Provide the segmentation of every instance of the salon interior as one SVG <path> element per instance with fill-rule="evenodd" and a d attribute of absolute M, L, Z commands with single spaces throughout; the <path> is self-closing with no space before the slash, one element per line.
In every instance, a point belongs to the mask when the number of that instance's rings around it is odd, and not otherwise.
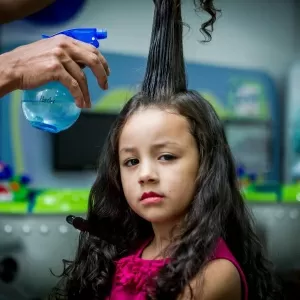
<path fill-rule="evenodd" d="M 106 57 L 112 71 L 109 80 L 110 88 L 106 91 L 100 90 L 91 72 L 85 69 L 93 105 L 91 109 L 82 111 L 76 123 L 67 130 L 54 134 L 33 128 L 24 116 L 22 108 L 22 91 L 15 91 L 3 97 L 0 102 L 0 300 L 45 300 L 58 279 L 51 272 L 59 275 L 62 270 L 62 259 L 73 259 L 78 242 L 79 232 L 66 222 L 66 216 L 71 214 L 85 216 L 89 191 L 95 177 L 99 153 L 109 129 L 123 105 L 135 92 L 143 77 L 149 45 L 152 21 L 153 1 L 127 0 L 78 0 L 74 1 L 58 0 L 50 6 L 24 19 L 0 26 L 1 53 L 41 39 L 43 34 L 51 35 L 67 29 L 88 27 L 107 28 L 107 38 L 100 42 L 99 50 Z M 190 88 L 197 90 L 213 105 L 223 122 L 227 138 L 235 159 L 240 184 L 246 203 L 253 213 L 256 229 L 275 270 L 281 281 L 286 299 L 300 299 L 300 91 L 299 87 L 300 77 L 300 3 L 294 0 L 279 1 L 275 0 L 217 0 L 216 5 L 223 10 L 214 28 L 212 42 L 200 43 L 203 37 L 199 31 L 199 25 L 205 17 L 195 13 L 192 1 L 183 1 L 183 19 L 191 28 L 184 28 L 184 49 Z"/>

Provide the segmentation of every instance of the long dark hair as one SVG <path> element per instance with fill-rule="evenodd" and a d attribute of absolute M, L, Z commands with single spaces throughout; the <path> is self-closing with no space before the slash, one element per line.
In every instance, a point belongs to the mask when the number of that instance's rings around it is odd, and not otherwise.
<path fill-rule="evenodd" d="M 129 208 L 121 186 L 118 152 L 118 141 L 120 133 L 126 121 L 137 109 L 152 106 L 174 109 L 189 120 L 191 134 L 197 143 L 200 155 L 199 172 L 196 184 L 197 189 L 186 216 L 180 233 L 171 245 L 169 251 L 172 262 L 163 267 L 156 281 L 155 300 L 175 299 L 189 283 L 194 276 L 204 268 L 220 237 L 224 239 L 245 272 L 249 289 L 249 300 L 266 300 L 277 299 L 277 290 L 269 265 L 263 254 L 262 247 L 253 229 L 252 220 L 239 191 L 233 158 L 225 136 L 222 124 L 211 105 L 196 92 L 187 90 L 186 78 L 183 55 L 181 5 L 179 0 L 155 0 L 155 10 L 151 41 L 145 78 L 140 92 L 127 102 L 109 133 L 100 161 L 97 177 L 90 193 L 87 219 L 89 231 L 81 233 L 77 254 L 73 262 L 65 261 L 62 290 L 56 289 L 53 295 L 55 299 L 81 300 L 86 299 L 104 299 L 110 292 L 115 269 L 114 261 L 129 254 L 142 241 L 153 235 L 151 224 L 138 216 Z M 203 9 L 211 14 L 211 20 L 202 28 L 209 39 L 211 32 L 205 28 L 213 24 L 217 12 L 212 1 L 203 0 L 199 2 Z"/>

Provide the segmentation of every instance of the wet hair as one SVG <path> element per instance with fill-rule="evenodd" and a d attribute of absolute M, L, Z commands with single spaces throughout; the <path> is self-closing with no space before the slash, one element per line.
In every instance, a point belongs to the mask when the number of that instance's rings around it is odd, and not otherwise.
<path fill-rule="evenodd" d="M 199 93 L 187 89 L 184 59 L 183 54 L 181 4 L 179 0 L 155 0 L 155 9 L 151 40 L 145 76 L 140 92 L 128 101 L 120 113 L 109 134 L 100 159 L 97 177 L 90 192 L 87 219 L 81 222 L 86 227 L 80 235 L 79 247 L 74 261 L 65 261 L 65 267 L 62 277 L 63 288 L 54 290 L 54 299 L 82 300 L 87 299 L 93 300 L 104 299 L 110 293 L 115 269 L 114 261 L 127 255 L 142 242 L 153 235 L 151 224 L 132 211 L 125 198 L 121 183 L 118 150 L 118 142 L 121 131 L 128 118 L 138 110 L 149 107 L 175 110 L 189 121 L 190 131 L 196 142 L 199 150 L 199 168 L 195 195 L 191 202 L 180 231 L 170 246 L 169 253 L 172 260 L 162 268 L 155 282 L 155 299 L 163 300 L 176 298 L 196 275 L 204 269 L 221 236 L 240 264 L 246 276 L 249 289 L 249 300 L 266 300 L 277 299 L 277 288 L 271 272 L 269 263 L 263 253 L 262 247 L 254 231 L 252 219 L 239 190 L 234 161 L 224 133 L 223 125 L 212 106 Z M 212 1 L 202 0 L 199 5 L 212 16 L 210 20 L 202 29 L 210 39 L 210 32 L 206 28 L 213 25 L 217 13 Z M 76 222 L 76 226 L 80 228 L 80 222 Z"/>

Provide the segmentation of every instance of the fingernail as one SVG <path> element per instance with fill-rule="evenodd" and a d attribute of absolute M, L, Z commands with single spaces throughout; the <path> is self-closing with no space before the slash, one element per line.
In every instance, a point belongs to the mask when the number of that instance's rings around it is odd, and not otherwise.
<path fill-rule="evenodd" d="M 90 98 L 89 96 L 87 100 L 86 98 L 84 105 L 85 103 L 85 108 L 89 108 L 90 106 Z"/>
<path fill-rule="evenodd" d="M 75 103 L 77 107 L 81 108 L 83 101 L 80 99 L 75 99 Z"/>
<path fill-rule="evenodd" d="M 106 82 L 104 87 L 106 91 L 108 88 L 108 82 Z"/>
<path fill-rule="evenodd" d="M 108 68 L 108 76 L 111 74 L 111 70 L 112 69 Z"/>

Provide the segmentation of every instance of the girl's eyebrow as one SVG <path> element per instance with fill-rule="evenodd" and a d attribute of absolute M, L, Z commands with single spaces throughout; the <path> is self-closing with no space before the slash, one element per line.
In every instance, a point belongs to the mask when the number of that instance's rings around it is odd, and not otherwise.
<path fill-rule="evenodd" d="M 152 147 L 156 149 L 159 149 L 164 148 L 168 146 L 177 146 L 178 148 L 179 144 L 177 142 L 173 141 L 163 141 L 165 142 L 160 142 L 153 145 Z"/>
<path fill-rule="evenodd" d="M 160 142 L 152 145 L 152 148 L 157 149 L 165 148 L 166 147 L 171 145 L 172 146 L 177 146 L 178 148 L 179 144 L 177 142 L 173 141 L 163 141 L 165 142 Z M 122 152 L 129 153 L 133 153 L 137 151 L 136 147 L 124 147 L 120 149 L 120 153 Z"/>
<path fill-rule="evenodd" d="M 131 153 L 136 152 L 136 148 L 134 147 L 124 147 L 120 149 L 120 153 L 123 152 L 127 153 Z"/>

